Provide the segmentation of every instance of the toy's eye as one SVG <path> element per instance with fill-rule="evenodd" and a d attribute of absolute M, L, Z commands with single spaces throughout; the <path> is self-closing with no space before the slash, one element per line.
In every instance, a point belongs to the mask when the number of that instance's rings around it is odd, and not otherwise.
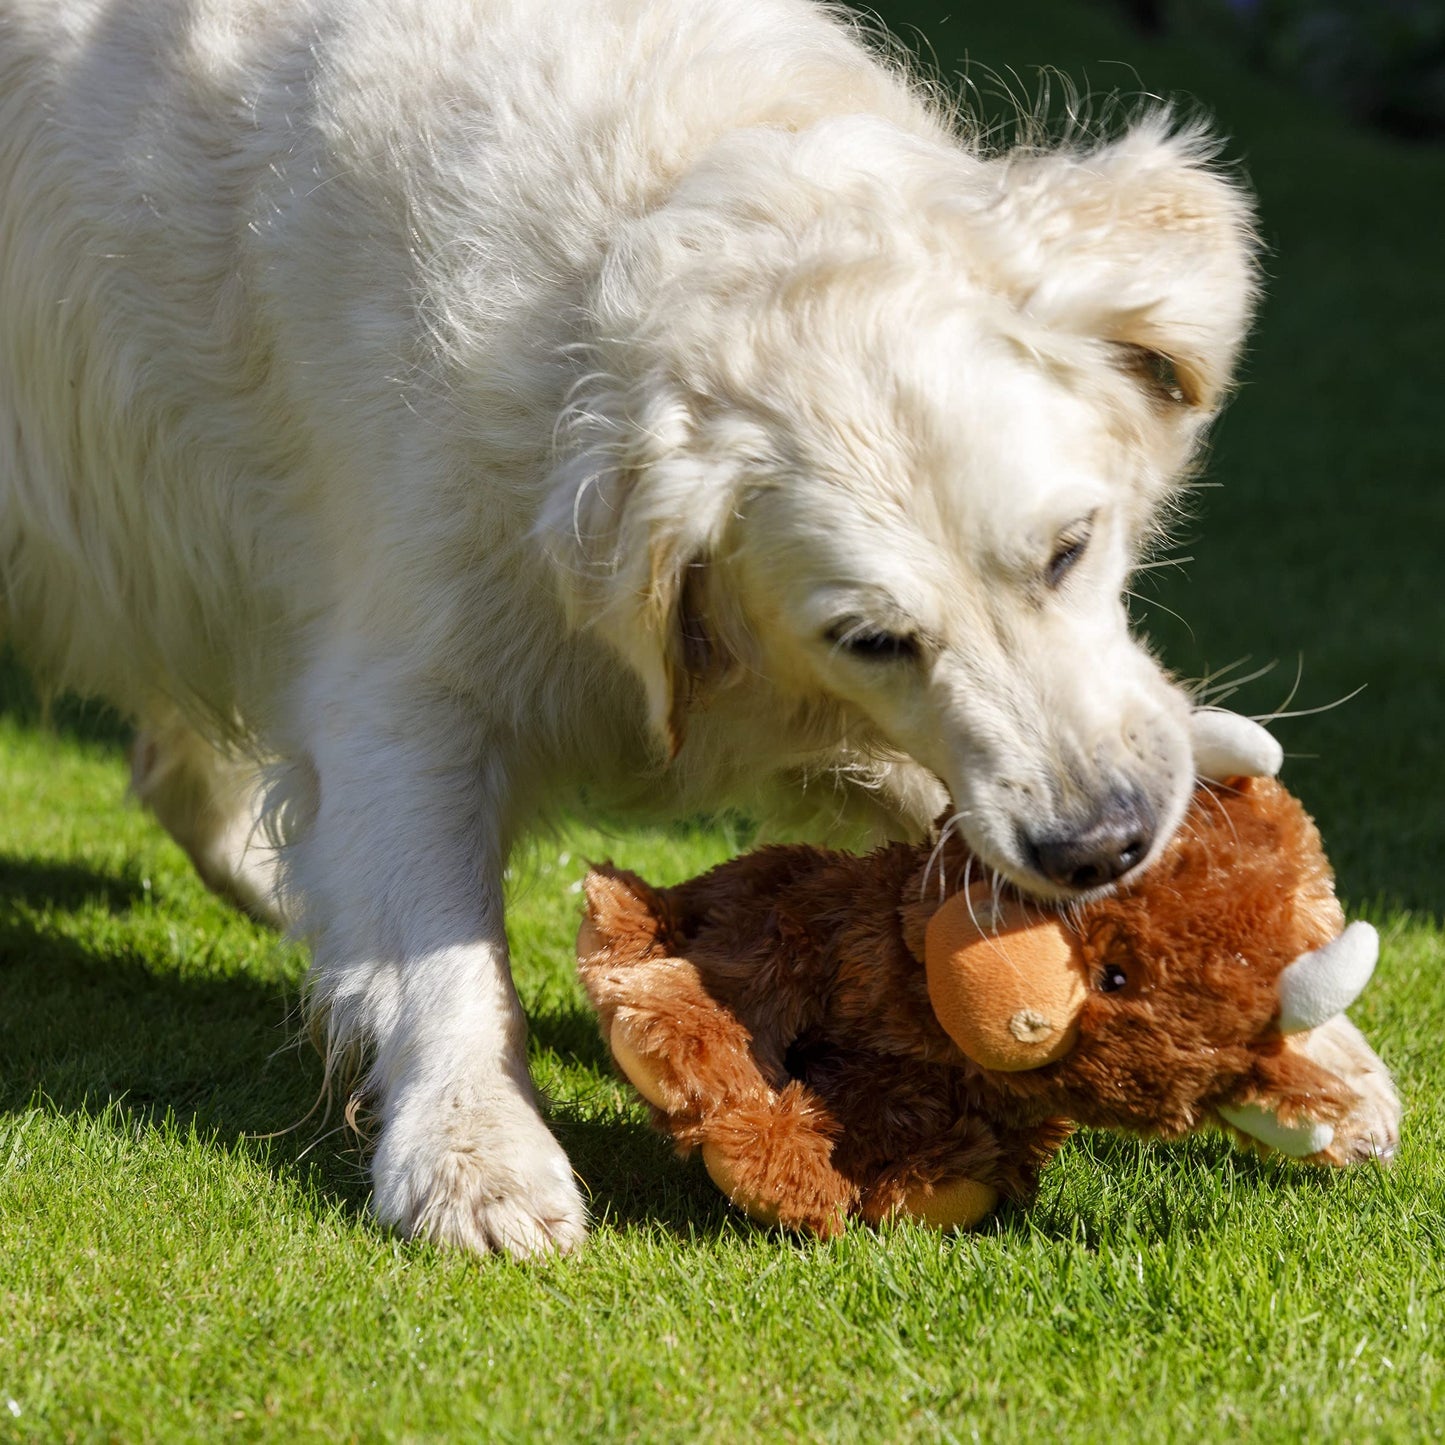
<path fill-rule="evenodd" d="M 1115 992 L 1125 987 L 1128 981 L 1125 971 L 1117 965 L 1109 964 L 1104 967 L 1100 981 L 1100 991 L 1105 992 Z"/>

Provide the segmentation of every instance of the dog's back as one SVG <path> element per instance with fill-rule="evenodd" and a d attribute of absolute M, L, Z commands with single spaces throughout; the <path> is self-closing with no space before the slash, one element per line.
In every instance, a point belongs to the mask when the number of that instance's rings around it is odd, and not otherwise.
<path fill-rule="evenodd" d="M 272 711 L 277 680 L 295 675 L 312 629 L 337 607 L 360 606 L 419 639 L 433 635 L 455 572 L 443 535 L 508 556 L 495 619 L 507 634 L 520 609 L 553 615 L 555 589 L 515 547 L 533 526 L 568 379 L 556 359 L 619 221 L 647 210 L 702 147 L 739 123 L 799 125 L 841 104 L 923 118 L 910 96 L 810 6 L 790 0 L 681 6 L 610 0 L 560 7 L 510 0 L 361 2 L 4 0 L 0 10 L 0 554 L 5 560 L 0 621 L 41 672 L 140 712 L 159 691 L 197 701 L 219 717 Z M 536 648 L 522 647 L 509 672 L 535 667 Z"/>

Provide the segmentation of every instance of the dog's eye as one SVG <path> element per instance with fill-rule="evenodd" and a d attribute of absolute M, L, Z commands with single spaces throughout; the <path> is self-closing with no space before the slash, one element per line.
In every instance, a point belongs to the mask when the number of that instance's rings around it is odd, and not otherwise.
<path fill-rule="evenodd" d="M 1149 348 L 1131 344 L 1122 344 L 1119 349 L 1124 368 L 1159 403 L 1188 404 L 1191 399 L 1187 393 L 1177 365 L 1171 358 Z"/>
<path fill-rule="evenodd" d="M 1063 530 L 1055 541 L 1055 548 L 1045 570 L 1045 579 L 1049 589 L 1057 589 L 1085 552 L 1092 535 L 1094 518 L 1092 514 Z"/>
<path fill-rule="evenodd" d="M 1174 402 L 1183 403 L 1186 399 L 1176 364 L 1172 359 L 1159 353 L 1149 353 L 1148 376 L 1154 388 Z"/>
<path fill-rule="evenodd" d="M 830 644 L 856 658 L 866 661 L 886 662 L 916 658 L 919 654 L 919 645 L 916 637 L 871 627 L 852 618 L 830 627 L 824 637 Z"/>
<path fill-rule="evenodd" d="M 1126 972 L 1116 964 L 1109 964 L 1104 967 L 1100 979 L 1099 987 L 1102 992 L 1110 993 L 1118 991 L 1126 986 L 1128 981 Z"/>

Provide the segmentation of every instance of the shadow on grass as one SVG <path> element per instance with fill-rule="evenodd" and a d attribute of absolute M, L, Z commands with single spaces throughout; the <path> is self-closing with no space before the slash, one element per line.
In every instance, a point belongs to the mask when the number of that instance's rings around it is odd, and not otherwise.
<path fill-rule="evenodd" d="M 605 1076 L 611 1076 L 614 1072 L 610 1057 L 603 1043 L 596 1016 L 583 1007 L 550 1007 L 525 1005 L 532 1042 L 536 1047 L 553 1052 L 564 1062 L 586 1066 Z"/>
<path fill-rule="evenodd" d="M 1349 1170 L 1319 1168 L 1238 1148 L 1221 1134 L 1203 1133 L 1166 1143 L 1082 1129 L 1045 1173 L 1038 1198 L 1028 1206 L 1004 1205 L 983 1229 L 1004 1240 L 1041 1240 L 1096 1252 L 1181 1240 L 1190 1243 L 1217 1236 L 1255 1209 L 1281 1210 L 1292 1200 L 1316 1198 L 1333 1190 L 1373 1186 L 1378 1170 L 1366 1165 Z"/>
<path fill-rule="evenodd" d="M 0 855 L 0 906 L 11 900 L 22 900 L 33 910 L 73 910 L 85 905 L 98 906 L 113 915 L 123 915 L 148 897 L 139 869 L 123 874 L 105 874 L 89 868 L 54 862 L 39 862 Z M 5 923 L 0 920 L 0 949 L 4 948 Z"/>
<path fill-rule="evenodd" d="M 8 717 L 25 726 L 44 726 L 66 738 L 119 751 L 129 746 L 133 729 L 120 715 L 102 703 L 64 693 L 48 703 L 37 693 L 26 671 L 10 649 L 0 645 L 0 717 Z"/>
<path fill-rule="evenodd" d="M 703 1241 L 727 1233 L 741 1219 L 709 1180 L 699 1159 L 679 1160 L 669 1144 L 646 1124 L 632 1119 L 585 1120 L 553 1115 L 552 1123 L 558 1138 L 568 1154 L 581 1185 L 593 1227 L 606 1226 L 624 1232 L 636 1230 L 661 1231 L 679 1241 Z"/>
<path fill-rule="evenodd" d="M 265 1137 L 305 1119 L 320 1094 L 321 1068 L 310 1047 L 292 1047 L 294 1000 L 249 978 L 188 977 L 153 966 L 126 940 L 126 915 L 150 904 L 139 877 L 0 857 L 0 1104 L 0 1113 L 22 1112 L 40 1098 L 61 1112 L 94 1114 L 109 1105 L 140 1129 L 159 1129 L 170 1123 L 184 1136 L 192 1129 L 227 1151 L 248 1156 L 272 1172 L 355 1208 L 365 1200 L 364 1176 L 354 1153 L 319 1140 L 340 1121 L 322 1122 L 318 1113 L 288 1133 Z M 104 950 L 85 946 L 46 915 L 99 906 L 119 922 Z"/>
<path fill-rule="evenodd" d="M 321 1061 L 307 1043 L 294 1046 L 296 998 L 247 978 L 188 977 L 151 963 L 125 939 L 126 915 L 151 904 L 139 876 L 0 858 L 0 1114 L 22 1113 L 40 1100 L 52 1111 L 93 1116 L 108 1107 L 136 1130 L 173 1129 L 184 1138 L 191 1132 L 221 1151 L 247 1158 L 281 1181 L 362 1216 L 369 1190 L 361 1145 L 342 1125 L 340 1104 L 312 1113 L 323 1087 Z M 622 1115 L 598 1119 L 586 1104 L 562 1100 L 551 1120 L 584 1185 L 593 1219 L 619 1228 L 658 1227 L 685 1239 L 725 1229 L 727 1210 L 699 1167 L 680 1164 L 665 1141 L 639 1120 Z M 580 1009 L 538 1013 L 532 1022 L 539 1043 L 569 1063 L 605 1071 L 608 1065 L 593 1019 Z M 46 915 L 97 907 L 118 921 L 112 946 L 101 951 L 70 938 Z"/>

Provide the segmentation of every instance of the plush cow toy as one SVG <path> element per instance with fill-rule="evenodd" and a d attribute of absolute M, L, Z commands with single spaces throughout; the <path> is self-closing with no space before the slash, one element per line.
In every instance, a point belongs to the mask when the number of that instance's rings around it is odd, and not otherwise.
<path fill-rule="evenodd" d="M 1287 1155 L 1343 1164 L 1333 1131 L 1358 1101 L 1348 1084 L 1290 1041 L 1345 1010 L 1370 978 L 1378 947 L 1372 927 L 1345 923 L 1315 827 L 1294 798 L 1273 779 L 1279 747 L 1256 725 L 1222 713 L 1196 727 L 1196 762 L 1205 777 L 1174 840 L 1138 883 L 1060 913 L 984 880 L 955 836 L 930 846 L 890 845 L 864 858 L 806 847 L 765 847 L 673 888 L 653 888 L 629 873 L 597 867 L 586 880 L 587 913 L 578 940 L 580 971 L 614 1058 L 684 1155 L 698 1148 L 715 1183 L 755 1219 L 830 1236 L 852 1215 L 874 1223 L 901 1214 L 941 1227 L 972 1227 L 1003 1197 L 1024 1199 L 1075 1123 L 1170 1137 L 1214 1122 Z"/>

